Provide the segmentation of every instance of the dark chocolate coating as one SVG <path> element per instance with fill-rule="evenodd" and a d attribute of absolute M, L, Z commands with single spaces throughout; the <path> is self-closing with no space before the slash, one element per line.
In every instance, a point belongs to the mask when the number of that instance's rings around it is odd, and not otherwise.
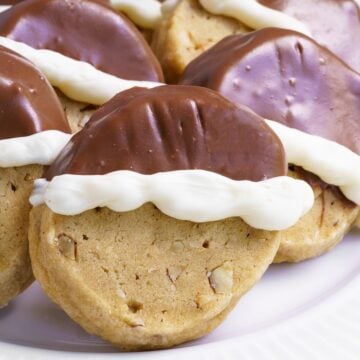
<path fill-rule="evenodd" d="M 23 42 L 35 48 L 43 48 L 53 50 L 72 58 L 90 63 L 100 70 L 122 78 L 132 80 L 163 81 L 163 76 L 161 68 L 155 56 L 143 37 L 133 24 L 125 17 L 117 13 L 99 1 L 79 0 L 28 0 L 15 5 L 10 9 L 0 14 L 0 35 L 12 38 L 14 40 Z"/>
<path fill-rule="evenodd" d="M 19 55 L 3 47 L 0 47 L 0 139 L 12 138 L 31 135 L 46 130 L 58 130 L 70 133 L 70 129 L 61 105 L 56 94 L 51 86 L 43 76 L 30 62 Z"/>
<path fill-rule="evenodd" d="M 293 31 L 271 28 L 267 28 L 243 36 L 239 35 L 227 37 L 189 64 L 180 83 L 207 87 L 215 90 L 235 103 L 246 105 L 262 117 L 276 121 L 291 127 L 335 141 L 360 154 L 360 75 L 354 71 L 329 51 L 309 38 Z"/>
<path fill-rule="evenodd" d="M 261 4 L 283 12 L 303 22 L 309 29 L 314 39 L 320 44 L 327 47 L 351 67 L 360 72 L 360 53 L 358 44 L 360 43 L 360 11 L 358 6 L 354 0 L 258 0 Z"/>
<path fill-rule="evenodd" d="M 95 113 L 83 130 L 74 136 L 46 173 L 48 180 L 60 174 L 104 174 L 118 170 L 130 170 L 145 174 L 176 170 L 199 169 L 215 172 L 236 180 L 246 179 L 256 181 L 286 174 L 287 165 L 281 142 L 261 118 L 246 108 L 236 106 L 213 91 L 205 88 L 182 86 L 164 86 L 152 89 L 134 88 L 118 94 Z"/>

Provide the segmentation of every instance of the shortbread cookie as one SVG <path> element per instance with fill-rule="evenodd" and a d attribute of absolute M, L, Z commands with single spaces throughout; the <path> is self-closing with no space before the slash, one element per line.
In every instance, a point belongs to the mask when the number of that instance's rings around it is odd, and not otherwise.
<path fill-rule="evenodd" d="M 205 11 L 199 4 L 197 0 L 182 0 L 177 5 L 172 12 L 168 12 L 154 33 L 152 48 L 161 63 L 167 83 L 176 83 L 188 63 L 216 43 L 225 37 L 231 34 L 247 32 L 250 29 L 240 24 L 236 20 L 221 16 L 214 16 Z"/>
<path fill-rule="evenodd" d="M 217 91 L 234 102 L 248 106 L 264 118 L 273 120 L 308 133 L 323 137 L 343 145 L 359 155 L 360 151 L 360 124 L 358 120 L 360 103 L 355 84 L 360 83 L 360 76 L 349 68 L 345 64 L 326 49 L 303 35 L 287 30 L 268 28 L 243 36 L 234 36 L 226 38 L 189 64 L 183 75 L 182 83 L 209 87 Z M 324 187 L 317 199 L 314 209 L 297 226 L 283 233 L 281 250 L 277 261 L 298 261 L 318 255 L 340 241 L 354 222 L 358 208 L 347 200 L 338 192 Z"/>
<path fill-rule="evenodd" d="M 185 86 L 163 86 L 151 90 L 135 88 L 119 94 L 95 113 L 82 131 L 75 135 L 46 172 L 46 179 L 38 181 L 30 201 L 39 205 L 32 211 L 30 237 L 31 256 L 35 275 L 47 294 L 87 331 L 97 335 L 124 349 L 151 349 L 168 347 L 203 336 L 219 324 L 243 294 L 253 286 L 273 260 L 279 245 L 278 232 L 257 230 L 239 218 L 235 209 L 242 208 L 244 216 L 258 228 L 275 229 L 284 228 L 279 223 L 290 213 L 296 214 L 289 227 L 312 206 L 312 191 L 305 182 L 284 177 L 287 167 L 281 142 L 259 117 L 245 108 L 238 107 L 211 90 Z M 71 182 L 55 190 L 52 186 L 67 179 Z M 240 184 L 251 187 L 250 191 L 238 192 Z M 272 188 L 271 181 L 284 181 L 280 187 Z M 216 202 L 216 197 L 222 200 L 224 191 L 229 191 L 227 200 Z M 270 181 L 262 188 L 263 179 Z M 123 189 L 123 195 L 113 195 Z M 284 199 L 278 204 L 280 193 Z M 297 183 L 296 189 L 288 185 Z"/>
<path fill-rule="evenodd" d="M 42 165 L 33 165 L 12 167 L 11 161 L 17 154 L 13 153 L 20 149 L 15 146 L 16 139 L 10 144 L 12 138 L 21 139 L 38 132 L 49 130 L 59 130 L 65 132 L 70 132 L 69 128 L 60 104 L 55 93 L 50 85 L 39 71 L 29 62 L 17 54 L 0 46 L 0 77 L 1 81 L 0 90 L 0 144 L 5 141 L 9 144 L 1 147 L 0 164 L 8 164 L 7 167 L 0 167 L 0 192 L 2 199 L 0 210 L 0 307 L 4 306 L 14 297 L 27 287 L 33 279 L 28 251 L 28 220 L 30 208 L 29 199 L 32 189 L 34 180 L 42 176 Z M 28 151 L 34 152 L 34 148 Z"/>
<path fill-rule="evenodd" d="M 155 34 L 154 41 L 152 46 L 164 69 L 165 75 L 168 81 L 173 82 L 177 81 L 188 63 L 217 42 L 230 35 L 248 32 L 253 30 L 234 17 L 218 15 L 209 12 L 203 8 L 198 0 L 182 0 L 174 10 L 165 17 Z M 261 0 L 260 3 L 271 9 L 277 10 L 292 17 L 296 20 L 302 22 L 316 41 L 327 47 L 355 69 L 359 69 L 360 57 L 358 50 L 352 45 L 360 40 L 360 11 L 354 0 L 324 0 L 318 1 L 308 0 L 304 1 L 292 0 L 285 1 L 267 0 Z M 275 20 L 267 18 L 262 27 L 266 27 L 273 22 L 273 26 L 282 27 L 283 23 L 278 25 Z M 313 16 L 314 12 L 318 16 Z"/>

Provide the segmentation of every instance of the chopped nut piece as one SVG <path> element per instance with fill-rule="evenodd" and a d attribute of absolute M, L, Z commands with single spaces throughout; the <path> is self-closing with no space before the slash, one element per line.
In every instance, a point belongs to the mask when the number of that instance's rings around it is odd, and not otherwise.
<path fill-rule="evenodd" d="M 172 244 L 171 249 L 174 252 L 179 252 L 183 250 L 185 246 L 184 246 L 183 242 L 179 241 L 176 241 Z"/>
<path fill-rule="evenodd" d="M 126 294 L 122 288 L 121 290 L 120 286 L 118 289 L 117 287 L 116 293 L 118 297 L 122 299 L 126 298 Z"/>
<path fill-rule="evenodd" d="M 222 265 L 218 267 L 211 271 L 211 273 L 209 277 L 209 282 L 215 293 L 219 294 L 223 294 L 231 291 L 232 290 L 233 282 L 233 272 L 232 267 L 230 262 L 227 262 Z"/>
<path fill-rule="evenodd" d="M 60 234 L 58 237 L 58 243 L 59 251 L 67 258 L 72 260 L 76 260 L 77 256 L 77 245 L 75 241 L 69 236 L 65 234 Z"/>
<path fill-rule="evenodd" d="M 185 267 L 183 266 L 172 266 L 168 268 L 167 269 L 167 274 L 169 278 L 172 282 L 175 282 L 184 270 Z"/>

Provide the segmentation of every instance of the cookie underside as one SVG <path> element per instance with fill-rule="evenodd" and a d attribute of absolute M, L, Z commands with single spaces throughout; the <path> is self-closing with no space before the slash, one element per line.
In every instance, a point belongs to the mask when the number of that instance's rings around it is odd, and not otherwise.
<path fill-rule="evenodd" d="M 163 214 L 152 204 L 147 204 L 137 210 L 126 213 L 117 213 L 105 208 L 98 208 L 74 217 L 55 215 L 45 205 L 32 209 L 30 225 L 30 251 L 35 276 L 48 295 L 57 303 L 77 322 L 89 332 L 97 335 L 126 350 L 166 348 L 201 337 L 216 327 L 235 305 L 239 298 L 257 282 L 273 260 L 279 246 L 278 232 L 267 232 L 253 229 L 237 218 L 202 224 L 176 220 Z"/>
<path fill-rule="evenodd" d="M 0 195 L 2 199 L 0 209 L 0 308 L 8 304 L 9 301 L 20 293 L 32 283 L 33 278 L 28 250 L 28 231 L 29 213 L 31 207 L 28 200 L 31 193 L 34 179 L 40 177 L 42 173 L 42 166 L 38 165 L 30 165 L 28 166 L 9 168 L 0 168 Z"/>

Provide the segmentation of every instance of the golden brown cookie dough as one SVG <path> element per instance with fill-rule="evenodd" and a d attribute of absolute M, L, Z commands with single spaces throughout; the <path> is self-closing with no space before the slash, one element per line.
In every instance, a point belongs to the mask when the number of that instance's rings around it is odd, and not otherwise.
<path fill-rule="evenodd" d="M 234 306 L 240 297 L 258 281 L 276 254 L 279 244 L 278 233 L 254 230 L 238 218 L 234 218 L 216 222 L 200 224 L 173 219 L 163 214 L 152 204 L 147 204 L 137 210 L 125 213 L 116 213 L 105 208 L 92 210 L 77 216 L 62 216 L 52 213 L 45 205 L 33 209 L 31 214 L 30 251 L 35 276 L 47 294 L 67 312 L 69 316 L 89 332 L 97 335 L 124 349 L 137 350 L 165 348 L 198 338 L 208 333 L 220 323 Z"/>
<path fill-rule="evenodd" d="M 158 29 L 156 29 L 153 38 L 152 47 L 162 66 L 167 82 L 176 84 L 187 64 L 206 50 L 225 37 L 232 34 L 241 33 L 251 31 L 246 27 L 236 20 L 227 17 L 211 15 L 201 7 L 197 0 L 181 0 L 174 10 L 165 16 Z"/>
<path fill-rule="evenodd" d="M 33 181 L 41 176 L 43 167 L 39 165 L 31 165 L 14 168 L 0 168 L 0 195 L 2 200 L 0 210 L 0 308 L 6 305 L 10 300 L 16 296 L 32 283 L 33 278 L 28 250 L 28 225 L 30 208 L 29 197 L 32 191 Z"/>
<path fill-rule="evenodd" d="M 315 202 L 313 207 L 306 215 L 302 217 L 298 223 L 289 229 L 280 232 L 280 246 L 274 262 L 278 263 L 283 262 L 298 262 L 318 256 L 330 250 L 342 240 L 351 227 L 359 213 L 359 207 L 354 204 L 345 198 L 336 187 L 329 186 L 325 187 L 320 186 L 321 181 L 309 181 L 309 177 L 316 177 L 299 169 L 295 169 L 295 171 L 289 171 L 289 175 L 293 177 L 303 179 L 311 184 L 315 195 Z"/>

